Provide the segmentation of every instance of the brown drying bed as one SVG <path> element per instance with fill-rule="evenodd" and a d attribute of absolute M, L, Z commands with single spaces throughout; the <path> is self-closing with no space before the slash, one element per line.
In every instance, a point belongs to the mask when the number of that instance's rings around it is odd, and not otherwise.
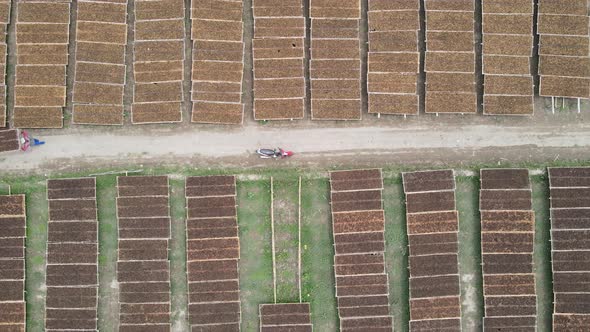
<path fill-rule="evenodd" d="M 410 278 L 410 296 L 412 299 L 433 297 L 456 296 L 460 295 L 459 279 L 459 275 L 449 275 L 443 276 L 417 278 Z"/>
<path fill-rule="evenodd" d="M 55 222 L 55 221 L 48 224 L 48 242 L 96 242 L 98 229 L 98 223 L 94 221 L 75 221 Z"/>
<path fill-rule="evenodd" d="M 17 130 L 0 130 L 0 152 L 16 151 L 20 148 L 18 134 Z M 0 125 L 4 126 L 2 122 Z"/>
<path fill-rule="evenodd" d="M 369 93 L 378 93 L 373 95 L 375 103 L 379 101 L 378 97 L 382 94 L 387 94 L 396 93 L 417 95 L 417 81 L 418 75 L 414 73 L 385 73 L 376 72 L 368 74 L 368 85 Z"/>
<path fill-rule="evenodd" d="M 259 99 L 254 101 L 254 106 L 255 118 L 258 120 L 270 120 L 293 119 L 302 119 L 304 116 L 304 98 L 298 99 L 283 99 L 261 100 Z"/>
<path fill-rule="evenodd" d="M 47 275 L 46 282 L 47 286 L 97 286 L 97 265 L 47 265 Z"/>
<path fill-rule="evenodd" d="M 0 216 L 25 216 L 26 212 L 25 211 L 25 195 L 0 195 Z"/>
<path fill-rule="evenodd" d="M 485 310 L 486 316 L 536 316 L 536 298 L 535 294 L 530 296 L 502 296 L 486 297 L 484 298 L 485 304 Z"/>
<path fill-rule="evenodd" d="M 533 46 L 533 38 L 532 34 L 528 35 L 519 35 L 497 34 L 485 34 L 483 37 L 483 55 L 524 56 L 528 57 L 532 56 Z"/>
<path fill-rule="evenodd" d="M 225 303 L 213 303 L 193 304 L 189 304 L 189 320 L 192 325 L 219 324 L 238 323 L 240 322 L 240 302 L 227 302 Z"/>
<path fill-rule="evenodd" d="M 526 76 L 530 75 L 530 58 L 521 56 L 506 56 L 484 55 L 483 60 L 483 70 L 484 74 L 495 75 L 521 75 Z"/>
<path fill-rule="evenodd" d="M 527 169 L 483 169 L 480 171 L 481 183 L 481 189 L 530 189 L 529 173 Z"/>
<path fill-rule="evenodd" d="M 25 269 L 24 259 L 3 259 L 0 262 L 0 280 L 24 280 L 25 276 L 25 272 L 24 267 Z M 2 258 L 7 258 L 3 256 L 2 256 Z"/>
<path fill-rule="evenodd" d="M 532 115 L 534 112 L 534 101 L 532 93 L 530 96 L 490 96 L 488 95 L 484 96 L 484 114 L 489 115 Z"/>
<path fill-rule="evenodd" d="M 431 1 L 427 2 L 425 7 L 426 11 L 475 11 L 475 5 L 473 0 L 454 0 L 452 1 Z"/>
<path fill-rule="evenodd" d="M 533 211 L 481 211 L 481 233 L 490 232 L 533 232 L 534 228 L 535 216 Z"/>
<path fill-rule="evenodd" d="M 120 283 L 128 282 L 169 282 L 169 261 L 132 261 L 128 262 L 120 261 L 117 264 L 117 278 Z"/>
<path fill-rule="evenodd" d="M 562 313 L 585 314 L 590 314 L 590 308 L 587 304 L 590 299 L 590 293 L 574 293 L 570 294 L 566 293 L 555 293 L 555 313 Z"/>
<path fill-rule="evenodd" d="M 77 104 L 74 105 L 73 118 L 73 123 L 78 124 L 110 125 L 123 125 L 123 106 L 97 105 L 83 105 Z"/>
<path fill-rule="evenodd" d="M 590 326 L 590 315 L 581 315 L 559 314 L 553 314 L 553 331 L 565 331 L 570 328 L 576 330 L 583 330 L 589 326 Z"/>
<path fill-rule="evenodd" d="M 186 225 L 188 231 L 202 231 L 220 229 L 225 229 L 238 227 L 237 220 L 234 216 L 229 218 L 210 218 L 188 219 L 187 222 L 187 227 Z"/>
<path fill-rule="evenodd" d="M 513 1 L 495 1 L 491 2 L 487 1 L 482 4 L 483 8 L 482 9 L 483 13 L 513 14 L 526 14 L 533 15 L 534 8 L 533 3 L 534 2 L 524 1 L 517 2 Z"/>
<path fill-rule="evenodd" d="M 353 296 L 357 297 L 374 296 L 384 295 L 387 296 L 388 292 L 387 283 L 381 283 L 383 284 L 366 285 L 344 286 L 336 286 L 336 296 L 340 298 Z"/>
<path fill-rule="evenodd" d="M 420 0 L 391 0 L 389 1 L 369 1 L 369 11 L 394 10 L 420 10 Z"/>
<path fill-rule="evenodd" d="M 361 100 L 329 100 L 313 99 L 312 97 L 312 119 L 319 120 L 361 120 Z"/>
<path fill-rule="evenodd" d="M 24 301 L 24 292 L 25 288 L 24 284 L 24 280 L 0 280 L 0 298 L 3 301 Z"/>
<path fill-rule="evenodd" d="M 95 21 L 126 24 L 126 5 L 122 3 L 101 3 L 89 2 L 83 1 L 78 7 L 78 20 L 85 21 Z"/>
<path fill-rule="evenodd" d="M 45 329 L 51 330 L 52 329 L 66 329 L 89 330 L 93 330 L 97 328 L 97 308 L 89 309 L 80 309 L 76 308 L 68 309 L 55 309 L 47 308 L 45 314 Z"/>
<path fill-rule="evenodd" d="M 426 256 L 411 256 L 409 260 L 410 273 L 411 277 L 417 277 L 441 275 L 458 274 L 458 260 L 456 252 L 455 254 L 434 255 Z"/>
<path fill-rule="evenodd" d="M 359 39 L 359 20 L 326 19 L 315 19 L 311 21 L 311 39 L 341 38 L 352 39 Z"/>
<path fill-rule="evenodd" d="M 409 240 L 410 256 L 433 255 L 447 253 L 458 253 L 458 235 L 455 231 L 451 233 L 437 233 L 431 234 L 409 235 Z"/>
<path fill-rule="evenodd" d="M 243 121 L 243 115 L 244 105 L 240 103 L 216 103 L 200 102 L 201 101 L 193 103 L 192 115 L 191 122 L 204 123 L 229 124 L 241 124 Z"/>
<path fill-rule="evenodd" d="M 563 272 L 559 273 L 553 273 L 553 285 L 554 293 L 582 293 L 587 291 L 587 284 L 590 283 L 590 272 Z"/>
<path fill-rule="evenodd" d="M 417 95 L 411 94 L 381 94 L 369 93 L 369 108 L 368 112 L 371 113 L 407 115 L 414 115 L 418 113 L 419 99 Z"/>
<path fill-rule="evenodd" d="M 189 306 L 194 303 L 199 303 L 222 302 L 239 302 L 239 290 L 234 291 L 209 292 L 193 292 L 189 293 Z"/>
<path fill-rule="evenodd" d="M 198 261 L 190 262 L 189 260 L 188 277 L 189 281 L 194 282 L 237 279 L 238 277 L 237 260 L 220 260 L 216 261 Z M 213 266 L 215 270 L 209 270 L 202 268 L 205 266 Z"/>
<path fill-rule="evenodd" d="M 396 73 L 419 73 L 419 52 L 381 53 L 369 52 L 368 57 L 368 67 L 369 73 L 376 72 L 385 73 L 389 72 Z"/>
<path fill-rule="evenodd" d="M 426 83 L 426 89 L 430 92 L 448 92 L 471 93 L 475 93 L 476 89 L 473 74 L 469 73 L 440 73 L 428 73 Z"/>
<path fill-rule="evenodd" d="M 527 15 L 516 15 L 494 14 L 487 14 L 483 13 L 483 30 L 484 36 L 487 34 L 499 34 L 522 35 L 532 35 L 533 23 L 533 14 Z"/>
<path fill-rule="evenodd" d="M 451 232 L 458 232 L 458 211 L 449 211 L 447 212 L 439 212 L 416 214 L 407 214 L 407 222 L 408 234 L 442 233 Z"/>
<path fill-rule="evenodd" d="M 47 243 L 47 264 L 96 264 L 98 257 L 98 243 Z M 0 247 L 2 242 L 0 241 Z"/>
<path fill-rule="evenodd" d="M 553 230 L 551 234 L 552 236 L 551 240 L 552 244 L 552 250 L 586 250 L 590 249 L 590 230 L 567 230 L 557 231 Z"/>
<path fill-rule="evenodd" d="M 522 273 L 532 273 L 533 269 L 532 257 L 532 253 L 520 254 L 484 254 L 482 256 L 482 268 L 484 275 L 491 274 L 499 274 Z"/>
<path fill-rule="evenodd" d="M 49 221 L 66 221 L 97 220 L 96 200 L 49 200 Z"/>
<path fill-rule="evenodd" d="M 418 52 L 418 31 L 381 31 L 379 32 L 369 32 L 369 53 L 378 52 Z"/>
<path fill-rule="evenodd" d="M 25 217 L 10 217 L 0 216 L 0 227 L 2 236 L 7 237 L 25 237 L 26 235 L 25 227 L 26 221 Z"/>
<path fill-rule="evenodd" d="M 590 98 L 590 78 L 571 77 L 541 76 L 540 93 L 541 96 L 558 97 L 582 98 L 586 99 Z"/>
<path fill-rule="evenodd" d="M 368 11 L 368 25 L 369 31 L 398 31 L 413 30 L 417 31 L 420 30 L 420 19 L 419 10 L 406 10 L 402 11 Z"/>
<path fill-rule="evenodd" d="M 389 304 L 387 295 L 369 295 L 367 296 L 361 296 L 339 297 L 337 299 L 339 309 L 340 308 L 360 307 L 367 306 L 381 306 Z"/>
<path fill-rule="evenodd" d="M 189 210 L 194 209 L 217 208 L 224 209 L 222 208 L 235 207 L 236 205 L 236 201 L 235 196 L 223 196 L 221 197 L 211 196 L 209 197 L 191 197 L 187 198 L 187 206 Z"/>
<path fill-rule="evenodd" d="M 590 229 L 590 209 L 559 209 L 557 210 L 551 210 L 551 216 L 552 228 L 554 231 L 560 229 Z"/>
<path fill-rule="evenodd" d="M 590 187 L 590 167 L 564 167 L 562 168 L 549 168 L 548 170 L 549 174 L 550 186 L 553 187 L 585 186 Z"/>
<path fill-rule="evenodd" d="M 480 210 L 532 210 L 532 193 L 530 189 L 519 189 L 515 190 L 480 190 Z"/>
<path fill-rule="evenodd" d="M 484 296 L 515 295 L 535 295 L 535 276 L 532 274 L 513 274 L 491 275 L 484 275 Z"/>
<path fill-rule="evenodd" d="M 324 1 L 315 1 L 311 3 L 310 8 L 310 18 L 331 18 L 354 19 L 361 19 L 360 4 L 360 0 L 342 0 L 338 1 L 330 0 L 326 0 Z"/>
<path fill-rule="evenodd" d="M 119 252 L 118 261 L 149 260 L 167 260 L 168 256 L 168 239 L 132 240 L 119 239 Z"/>
<path fill-rule="evenodd" d="M 552 35 L 569 35 L 588 36 L 589 32 L 589 19 L 587 15 L 548 15 L 540 14 L 538 18 L 538 32 L 541 36 L 545 34 Z"/>
<path fill-rule="evenodd" d="M 474 12 L 452 11 L 429 11 L 426 15 L 426 29 L 430 31 L 447 31 L 451 32 L 466 31 L 474 31 Z"/>
<path fill-rule="evenodd" d="M 119 303 L 157 303 L 170 302 L 170 286 L 169 282 L 159 282 L 155 283 L 151 282 L 148 287 L 141 283 L 121 283 L 119 286 Z"/>
<path fill-rule="evenodd" d="M 220 281 L 214 281 L 203 283 L 189 283 L 189 293 L 192 294 L 220 293 L 227 292 L 235 292 L 239 290 L 239 284 L 238 280 L 224 280 Z"/>
<path fill-rule="evenodd" d="M 373 210 L 378 210 L 382 209 L 382 204 L 381 199 L 377 199 L 373 200 L 366 200 L 350 201 L 332 202 L 332 211 L 335 212 L 362 211 Z"/>
<path fill-rule="evenodd" d="M 47 180 L 47 187 L 49 195 L 49 199 L 86 198 L 96 198 L 95 190 L 95 186 L 96 186 L 94 178 L 80 178 L 78 179 L 61 179 Z M 72 192 L 60 193 L 59 190 L 72 190 Z M 54 193 L 54 190 L 57 197 L 52 197 Z"/>
<path fill-rule="evenodd" d="M 229 206 L 225 207 L 212 207 L 198 208 L 194 208 L 188 207 L 188 214 L 190 218 L 206 218 L 229 217 L 235 217 L 237 214 L 237 208 L 234 206 Z"/>
<path fill-rule="evenodd" d="M 590 186 L 585 188 L 555 188 L 550 190 L 551 200 L 551 208 L 573 208 L 590 207 Z"/>
<path fill-rule="evenodd" d="M 73 102 L 76 104 L 104 104 L 121 105 L 123 104 L 124 86 L 115 84 L 104 84 L 89 82 L 74 82 Z"/>
<path fill-rule="evenodd" d="M 569 57 L 559 56 L 541 55 L 539 61 L 539 75 L 544 76 L 560 76 L 571 77 L 586 78 L 590 77 L 590 58 L 586 57 Z"/>
<path fill-rule="evenodd" d="M 475 52 L 434 52 L 430 51 L 426 52 L 425 61 L 425 72 L 446 72 L 475 73 Z"/>
<path fill-rule="evenodd" d="M 575 36 L 553 35 L 541 35 L 539 43 L 539 55 L 544 55 L 578 56 L 580 57 L 587 56 L 590 45 L 590 39 L 586 36 Z"/>
<path fill-rule="evenodd" d="M 582 272 L 586 271 L 590 271 L 590 251 L 553 251 L 552 254 L 553 272 L 568 271 L 578 271 Z"/>
<path fill-rule="evenodd" d="M 25 248 L 24 246 L 25 242 L 23 236 L 18 238 L 0 238 L 0 254 L 2 258 L 13 259 L 24 259 L 25 252 Z"/>
<path fill-rule="evenodd" d="M 426 31 L 426 40 L 427 50 L 430 52 L 434 51 L 457 52 L 474 52 L 474 31 L 464 32 L 455 32 L 433 31 Z"/>
<path fill-rule="evenodd" d="M 265 328 L 278 330 L 282 326 L 286 329 L 295 329 L 295 331 L 312 331 L 310 308 L 309 303 L 293 303 L 289 304 L 262 304 L 259 306 L 261 330 L 264 332 Z"/>
<path fill-rule="evenodd" d="M 505 253 L 509 254 L 518 253 L 532 253 L 533 251 L 534 234 L 532 231 L 527 233 L 481 233 L 481 244 L 483 253 Z"/>
<path fill-rule="evenodd" d="M 426 91 L 426 113 L 451 113 L 472 114 L 477 111 L 477 94 L 473 93 L 438 92 L 430 92 Z"/>
<path fill-rule="evenodd" d="M 167 198 L 162 197 L 167 203 L 158 203 L 154 205 L 146 205 L 124 206 L 119 205 L 117 210 L 119 217 L 124 218 L 134 218 L 157 217 L 165 217 L 169 215 L 169 208 L 167 202 Z M 151 199 L 138 199 L 137 202 L 150 203 L 154 203 L 155 200 Z"/>
<path fill-rule="evenodd" d="M 533 89 L 533 80 L 532 76 L 515 76 L 493 75 L 485 75 L 484 81 L 485 93 L 486 96 L 493 95 L 503 95 L 512 96 L 516 95 L 529 97 L 530 102 L 532 105 Z"/>
<path fill-rule="evenodd" d="M 384 230 L 384 215 L 383 211 L 368 211 L 366 212 L 349 212 L 333 214 L 333 228 L 334 234 L 347 233 L 372 232 L 379 232 Z"/>
<path fill-rule="evenodd" d="M 441 170 L 439 171 L 431 171 L 408 173 L 403 173 L 403 178 L 404 192 L 409 193 L 413 192 L 430 191 L 453 190 L 455 187 L 453 170 Z"/>
<path fill-rule="evenodd" d="M 47 308 L 91 308 L 97 306 L 97 295 L 98 291 L 97 287 L 48 287 L 47 289 L 46 304 Z"/>
<path fill-rule="evenodd" d="M 339 315 L 341 319 L 352 319 L 370 317 L 378 317 L 387 316 L 389 313 L 389 305 L 384 305 L 382 306 L 371 306 L 352 308 L 338 308 Z"/>
<path fill-rule="evenodd" d="M 407 213 L 421 213 L 426 212 L 449 211 L 455 210 L 455 198 L 454 191 L 442 191 L 438 192 L 431 192 L 409 193 L 406 196 L 406 209 Z"/>
<path fill-rule="evenodd" d="M 444 330 L 453 331 L 461 331 L 461 318 L 456 318 L 454 319 L 445 319 L 423 320 L 414 320 L 410 321 L 410 329 L 413 331 L 446 331 Z"/>
<path fill-rule="evenodd" d="M 336 276 L 359 275 L 370 274 L 379 274 L 384 273 L 385 269 L 385 265 L 382 263 L 373 263 L 371 264 L 344 265 L 336 265 L 334 268 Z"/>
<path fill-rule="evenodd" d="M 119 218 L 118 221 L 119 238 L 123 239 L 140 238 L 170 238 L 170 218 Z"/>
<path fill-rule="evenodd" d="M 507 330 L 510 331 L 536 331 L 536 318 L 533 314 L 532 316 L 527 316 L 517 317 L 511 316 L 489 317 L 483 317 L 483 324 L 484 330 L 497 331 Z"/>
<path fill-rule="evenodd" d="M 119 319 L 121 324 L 168 324 L 170 320 L 170 303 L 152 303 L 128 304 L 120 303 L 120 312 Z"/>
<path fill-rule="evenodd" d="M 388 316 L 384 317 L 369 317 L 354 319 L 344 319 L 340 320 L 340 331 L 346 332 L 349 331 L 367 331 L 371 330 L 382 331 L 388 331 L 393 329 L 393 316 Z"/>
<path fill-rule="evenodd" d="M 336 183 L 340 181 L 368 180 L 382 179 L 381 170 L 379 169 L 367 169 L 365 170 L 361 170 L 339 171 L 334 171 L 330 173 L 330 179 L 332 183 Z M 339 191 L 338 188 L 332 187 L 332 191 Z M 381 186 L 374 189 L 380 189 L 383 187 Z"/>
<path fill-rule="evenodd" d="M 444 297 L 423 299 L 410 299 L 410 316 L 411 320 L 435 319 L 458 318 L 461 316 L 460 309 L 461 305 L 459 296 L 452 296 L 448 297 Z"/>

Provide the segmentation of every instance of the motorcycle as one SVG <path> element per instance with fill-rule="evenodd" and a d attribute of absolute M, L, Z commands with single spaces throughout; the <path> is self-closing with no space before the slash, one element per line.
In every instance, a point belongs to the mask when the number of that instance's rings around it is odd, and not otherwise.
<path fill-rule="evenodd" d="M 260 149 L 256 150 L 256 152 L 259 156 L 259 157 L 264 159 L 279 158 L 284 158 L 292 156 L 294 153 L 291 151 L 287 151 L 280 148 L 275 148 L 277 149 Z"/>

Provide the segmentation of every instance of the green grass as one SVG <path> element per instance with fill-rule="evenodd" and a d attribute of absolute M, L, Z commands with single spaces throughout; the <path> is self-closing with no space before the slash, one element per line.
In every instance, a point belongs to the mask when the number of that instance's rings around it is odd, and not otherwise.
<path fill-rule="evenodd" d="M 275 247 L 275 258 L 277 290 L 277 303 L 288 303 L 299 302 L 299 295 L 297 271 L 298 267 L 298 227 L 297 223 L 298 219 L 298 177 L 278 177 L 274 179 L 274 215 Z"/>
<path fill-rule="evenodd" d="M 408 247 L 407 232 L 405 214 L 405 199 L 400 179 L 400 177 L 393 178 L 385 178 L 383 196 L 385 215 L 385 228 L 386 250 L 385 256 L 386 262 L 386 268 L 389 278 L 389 284 L 391 312 L 394 316 L 394 331 L 409 331 L 409 290 Z"/>
<path fill-rule="evenodd" d="M 537 332 L 548 332 L 552 330 L 553 295 L 552 286 L 552 279 L 551 256 L 550 233 L 549 194 L 548 182 L 545 176 L 534 176 L 532 179 L 533 197 L 533 208 L 535 212 L 535 233 L 534 256 L 534 267 L 537 297 Z"/>
<path fill-rule="evenodd" d="M 169 247 L 170 271 L 171 278 L 170 282 L 171 292 L 171 313 L 172 329 L 176 331 L 185 331 L 189 330 L 188 319 L 188 292 L 186 258 L 186 221 L 185 180 L 170 179 L 170 202 L 171 224 L 171 239 Z"/>
<path fill-rule="evenodd" d="M 461 295 L 462 327 L 462 331 L 480 331 L 484 312 L 483 293 L 483 286 L 481 266 L 481 238 L 480 233 L 481 229 L 478 198 L 479 188 L 479 177 L 456 177 L 456 195 L 457 209 L 459 212 L 459 258 Z"/>
<path fill-rule="evenodd" d="M 99 278 L 98 325 L 99 329 L 105 331 L 116 331 L 119 321 L 118 294 L 116 269 L 118 242 L 117 222 L 116 209 L 116 199 L 117 193 L 115 176 L 102 176 L 97 178 L 97 199 L 99 230 Z"/>
<path fill-rule="evenodd" d="M 25 295 L 27 314 L 27 331 L 44 331 L 45 303 L 46 292 L 45 285 L 45 274 L 46 254 L 48 207 L 45 184 L 33 183 L 27 185 L 16 185 L 12 187 L 12 194 L 26 194 L 27 225 L 26 252 L 26 260 L 25 264 L 26 274 L 26 291 Z"/>
<path fill-rule="evenodd" d="M 259 321 L 258 312 L 259 304 L 268 303 L 273 303 L 272 261 L 271 254 L 270 195 L 270 183 L 266 180 L 260 181 L 241 181 L 237 182 L 238 208 L 238 218 L 240 237 L 240 279 L 242 322 L 242 331 L 253 332 L 259 331 Z"/>
<path fill-rule="evenodd" d="M 329 199 L 329 183 L 327 179 L 307 179 L 302 181 L 302 300 L 311 303 L 311 309 L 312 321 L 315 331 L 336 331 L 339 325 L 336 307 L 335 290 L 334 263 L 333 258 L 334 254 Z"/>

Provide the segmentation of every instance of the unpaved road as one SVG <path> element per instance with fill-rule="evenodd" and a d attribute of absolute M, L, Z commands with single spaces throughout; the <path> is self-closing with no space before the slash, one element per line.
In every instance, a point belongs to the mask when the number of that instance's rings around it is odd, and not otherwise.
<path fill-rule="evenodd" d="M 293 166 L 369 165 L 374 163 L 399 164 L 454 164 L 505 161 L 523 162 L 528 161 L 544 162 L 560 159 L 590 159 L 590 124 L 581 122 L 576 124 L 526 127 L 518 126 L 479 125 L 463 127 L 434 128 L 430 126 L 409 126 L 405 128 L 370 127 L 346 128 L 283 128 L 259 126 L 250 126 L 235 130 L 198 131 L 194 130 L 159 133 L 127 133 L 120 131 L 101 133 L 95 130 L 84 130 L 49 133 L 42 135 L 47 144 L 26 153 L 12 153 L 0 156 L 0 170 L 11 173 L 45 173 L 57 170 L 61 171 L 114 166 L 132 166 L 141 164 L 210 166 L 221 167 L 251 167 L 268 165 L 277 161 L 261 160 L 253 156 L 255 148 L 280 146 L 295 151 L 296 156 L 282 164 Z"/>

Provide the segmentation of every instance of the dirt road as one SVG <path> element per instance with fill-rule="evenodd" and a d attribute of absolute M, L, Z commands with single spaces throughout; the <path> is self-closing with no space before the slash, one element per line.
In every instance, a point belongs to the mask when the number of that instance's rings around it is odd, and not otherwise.
<path fill-rule="evenodd" d="M 295 151 L 297 155 L 283 164 L 294 166 L 332 166 L 344 163 L 351 165 L 369 165 L 373 163 L 436 164 L 452 164 L 490 162 L 505 160 L 513 162 L 535 161 L 540 162 L 561 159 L 590 159 L 590 124 L 582 122 L 565 126 L 557 124 L 530 127 L 516 126 L 480 125 L 465 127 L 434 128 L 430 126 L 384 127 L 332 128 L 299 128 L 291 129 L 283 127 L 250 126 L 239 129 L 210 131 L 194 130 L 159 133 L 127 133 L 123 131 L 104 132 L 88 129 L 42 134 L 47 144 L 26 153 L 12 153 L 0 156 L 0 170 L 8 172 L 45 173 L 50 171 L 144 164 L 189 164 L 194 166 L 247 167 L 269 165 L 269 161 L 256 159 L 252 154 L 256 148 L 280 146 Z"/>

